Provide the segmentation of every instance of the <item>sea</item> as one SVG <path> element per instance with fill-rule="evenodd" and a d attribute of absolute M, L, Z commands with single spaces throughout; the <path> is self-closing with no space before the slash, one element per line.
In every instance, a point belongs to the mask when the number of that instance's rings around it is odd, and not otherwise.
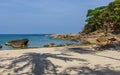
<path fill-rule="evenodd" d="M 54 38 L 50 36 L 52 34 L 0 34 L 0 45 L 4 46 L 0 49 L 1 50 L 11 50 L 16 49 L 9 46 L 6 46 L 5 43 L 12 40 L 23 39 L 27 39 L 25 38 L 29 39 L 28 46 L 29 47 L 34 48 L 38 47 L 36 48 L 41 48 L 45 45 L 49 44 L 50 43 L 55 43 L 56 45 L 65 44 L 78 44 L 79 42 L 67 40 L 65 40 Z"/>

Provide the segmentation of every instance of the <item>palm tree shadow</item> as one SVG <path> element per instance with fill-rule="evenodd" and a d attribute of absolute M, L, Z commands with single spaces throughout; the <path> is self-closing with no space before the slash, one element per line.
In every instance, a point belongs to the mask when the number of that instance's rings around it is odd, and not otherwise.
<path fill-rule="evenodd" d="M 4 72 L 10 70 L 8 71 L 13 70 L 14 70 L 15 75 L 16 74 L 19 74 L 20 71 L 24 71 L 23 70 L 31 65 L 31 69 L 32 71 L 31 72 L 23 73 L 21 74 L 26 74 L 33 75 L 31 74 L 38 75 L 47 75 L 45 74 L 53 75 L 57 75 L 57 71 L 56 68 L 60 66 L 58 66 L 53 64 L 54 63 L 47 59 L 48 57 L 56 59 L 62 60 L 66 62 L 67 61 L 73 61 L 74 60 L 81 61 L 85 62 L 86 60 L 83 59 L 73 58 L 66 57 L 61 54 L 53 54 L 47 53 L 43 54 L 35 53 L 25 53 L 25 54 L 17 58 L 11 62 L 8 66 L 6 70 L 4 70 Z M 20 66 L 18 64 L 24 63 L 25 61 L 26 63 L 24 65 Z"/>
<path fill-rule="evenodd" d="M 107 58 L 114 60 L 120 61 L 120 59 L 107 56 L 95 54 L 100 51 L 94 51 L 81 48 L 69 48 L 69 52 L 70 51 L 81 54 L 90 54 L 96 56 Z"/>
<path fill-rule="evenodd" d="M 73 70 L 75 73 L 76 74 L 71 74 L 74 75 L 120 75 L 120 71 L 115 71 L 113 68 L 113 71 L 110 67 L 110 65 L 106 65 L 106 67 L 102 67 L 101 65 L 95 65 L 95 68 L 87 67 L 88 66 L 76 67 L 70 67 L 65 69 L 61 74 L 61 75 L 72 75 L 70 74 Z"/>
<path fill-rule="evenodd" d="M 81 48 L 69 48 L 69 52 L 70 51 L 81 54 L 89 54 L 92 53 L 90 54 L 97 52 L 95 51 L 89 50 Z"/>

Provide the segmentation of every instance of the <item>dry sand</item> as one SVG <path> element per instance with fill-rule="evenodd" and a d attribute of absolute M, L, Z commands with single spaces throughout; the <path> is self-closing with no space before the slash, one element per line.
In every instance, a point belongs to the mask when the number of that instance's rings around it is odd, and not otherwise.
<path fill-rule="evenodd" d="M 65 47 L 61 47 L 57 48 L 58 47 L 55 47 L 51 48 L 44 48 L 32 49 L 14 50 L 8 50 L 0 51 L 0 75 L 120 75 L 120 52 L 118 51 L 107 50 L 105 51 L 96 51 L 98 52 L 93 51 L 90 49 L 86 47 L 70 48 Z"/>

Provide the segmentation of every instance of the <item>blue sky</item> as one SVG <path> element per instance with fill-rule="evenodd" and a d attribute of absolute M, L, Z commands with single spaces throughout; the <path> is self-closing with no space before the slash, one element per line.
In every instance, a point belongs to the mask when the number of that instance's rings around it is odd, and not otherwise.
<path fill-rule="evenodd" d="M 0 34 L 37 34 L 58 33 L 76 33 L 80 31 L 81 31 L 85 24 L 85 20 L 88 8 L 89 9 L 94 8 L 100 6 L 106 5 L 110 2 L 115 0 L 0 0 Z"/>

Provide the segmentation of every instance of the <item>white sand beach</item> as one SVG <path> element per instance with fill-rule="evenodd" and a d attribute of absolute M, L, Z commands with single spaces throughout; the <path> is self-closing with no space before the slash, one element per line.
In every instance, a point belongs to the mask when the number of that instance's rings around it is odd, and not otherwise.
<path fill-rule="evenodd" d="M 84 47 L 72 48 L 62 47 L 56 48 L 58 47 L 48 48 L 42 48 L 32 49 L 14 50 L 8 50 L 0 51 L 0 75 L 120 75 L 120 51 L 104 50 L 106 51 L 92 51 L 92 50 L 88 48 L 83 46 Z"/>

